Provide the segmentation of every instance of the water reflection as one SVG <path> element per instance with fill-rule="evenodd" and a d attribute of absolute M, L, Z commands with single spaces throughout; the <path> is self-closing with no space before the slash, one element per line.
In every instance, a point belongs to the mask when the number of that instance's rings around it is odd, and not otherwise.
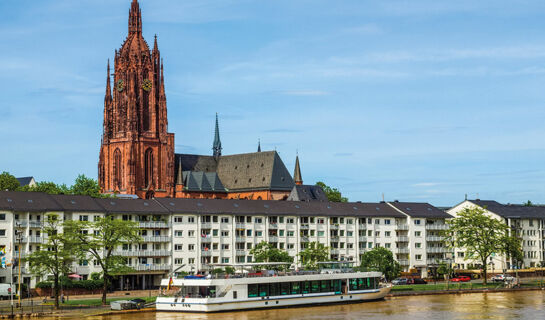
<path fill-rule="evenodd" d="M 420 319 L 424 320 L 433 319 L 449 320 L 464 319 L 545 319 L 544 313 L 545 293 L 541 291 L 527 291 L 515 293 L 494 293 L 451 295 L 438 295 L 391 298 L 383 301 L 354 304 L 324 306 L 301 308 L 275 309 L 226 313 L 204 314 L 172 313 L 155 313 L 135 314 L 101 317 L 90 317 L 87 319 L 100 320 L 132 320 L 136 317 L 140 320 L 233 320 L 266 320 L 295 319 L 300 320 L 375 319 L 400 320 Z"/>

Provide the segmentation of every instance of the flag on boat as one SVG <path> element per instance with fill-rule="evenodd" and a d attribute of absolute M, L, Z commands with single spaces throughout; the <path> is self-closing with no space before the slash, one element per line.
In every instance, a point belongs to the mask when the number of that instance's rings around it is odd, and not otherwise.
<path fill-rule="evenodd" d="M 174 278 L 170 277 L 169 282 L 167 288 L 167 290 L 170 290 L 173 284 L 173 279 Z"/>

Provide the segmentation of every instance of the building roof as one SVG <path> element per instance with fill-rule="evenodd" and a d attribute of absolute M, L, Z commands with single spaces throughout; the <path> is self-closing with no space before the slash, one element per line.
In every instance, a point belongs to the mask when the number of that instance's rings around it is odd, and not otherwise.
<path fill-rule="evenodd" d="M 491 200 L 467 200 L 470 202 L 480 207 L 485 208 L 489 211 L 494 213 L 504 218 L 545 218 L 545 206 L 528 206 L 513 204 L 501 204 L 495 201 Z"/>
<path fill-rule="evenodd" d="M 107 198 L 103 199 L 92 199 L 95 201 L 102 207 L 104 208 L 107 213 L 125 213 L 129 214 L 131 213 L 150 214 L 169 214 L 169 211 L 153 199 L 120 199 Z"/>
<path fill-rule="evenodd" d="M 403 202 L 395 201 L 393 202 L 389 202 L 389 204 L 395 207 L 395 208 L 411 217 L 418 218 L 453 218 L 452 216 L 445 212 L 427 203 L 423 203 Z"/>
<path fill-rule="evenodd" d="M 103 212 L 106 210 L 93 198 L 88 196 L 74 195 L 49 195 L 55 202 L 59 204 L 63 211 L 80 212 Z"/>
<path fill-rule="evenodd" d="M 303 182 L 302 177 L 299 160 L 298 155 L 296 157 L 296 161 L 295 166 L 293 178 L 296 184 L 302 184 Z"/>
<path fill-rule="evenodd" d="M 20 185 L 20 186 L 24 186 L 28 185 L 32 182 L 34 178 L 31 176 L 29 177 L 22 177 L 16 178 L 18 181 Z"/>
<path fill-rule="evenodd" d="M 328 199 L 325 193 L 321 187 L 316 185 L 295 185 L 287 199 L 289 201 L 320 201 L 327 202 Z"/>
<path fill-rule="evenodd" d="M 221 182 L 216 172 L 189 171 L 183 171 L 183 183 L 185 191 L 212 192 L 226 192 L 225 188 Z"/>
<path fill-rule="evenodd" d="M 275 190 L 290 191 L 295 184 L 289 172 L 280 157 L 276 151 L 269 151 L 265 152 L 260 152 L 220 156 L 217 161 L 213 156 L 181 154 L 176 154 L 176 163 L 181 160 L 182 171 L 207 172 L 216 172 L 220 182 L 227 191 Z M 179 168 L 174 174 L 177 176 Z"/>
<path fill-rule="evenodd" d="M 61 211 L 63 210 L 62 206 L 58 203 L 48 194 L 40 192 L 27 192 L 5 191 L 0 191 L 0 209 L 8 210 L 29 212 L 40 211 Z"/>

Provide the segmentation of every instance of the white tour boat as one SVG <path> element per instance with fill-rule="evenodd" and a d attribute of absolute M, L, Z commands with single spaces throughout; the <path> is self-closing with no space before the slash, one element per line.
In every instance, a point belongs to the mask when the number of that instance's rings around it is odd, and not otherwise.
<path fill-rule="evenodd" d="M 383 299 L 389 292 L 391 287 L 380 282 L 383 273 L 377 272 L 363 272 L 353 271 L 346 262 L 320 263 L 319 271 L 294 271 L 280 272 L 268 270 L 262 270 L 258 272 L 248 272 L 248 268 L 256 270 L 266 266 L 277 265 L 287 265 L 283 263 L 252 263 L 241 265 L 230 265 L 241 269 L 232 275 L 197 275 L 174 278 L 163 279 L 161 284 L 162 294 L 156 299 L 156 311 L 204 312 L 214 312 L 307 305 L 358 302 Z"/>

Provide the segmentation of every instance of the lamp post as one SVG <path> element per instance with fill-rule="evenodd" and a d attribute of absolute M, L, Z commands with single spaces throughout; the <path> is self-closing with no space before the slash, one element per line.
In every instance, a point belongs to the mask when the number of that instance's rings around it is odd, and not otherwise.
<path fill-rule="evenodd" d="M 21 306 L 21 255 L 22 247 L 21 245 L 23 236 L 22 231 L 21 224 L 18 222 L 16 222 L 16 231 L 15 229 L 16 240 L 18 243 L 18 305 Z"/>

